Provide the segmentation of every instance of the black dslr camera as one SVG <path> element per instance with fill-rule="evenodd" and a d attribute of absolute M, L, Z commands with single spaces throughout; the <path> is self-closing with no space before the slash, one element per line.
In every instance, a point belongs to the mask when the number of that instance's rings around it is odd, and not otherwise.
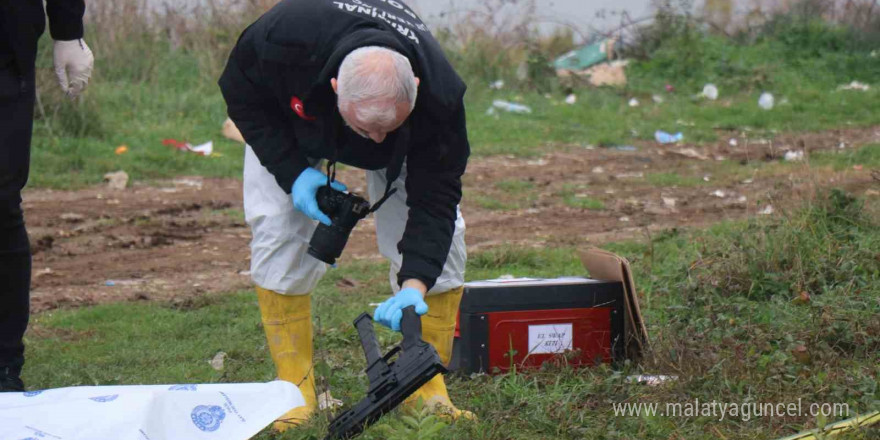
<path fill-rule="evenodd" d="M 354 194 L 349 194 L 333 189 L 329 186 L 323 186 L 317 190 L 316 198 L 319 209 L 331 219 L 332 225 L 328 226 L 323 223 L 319 223 L 309 243 L 308 254 L 328 264 L 332 265 L 341 254 L 347 242 L 349 236 L 358 221 L 366 217 L 371 211 L 369 202 L 361 197 Z"/>

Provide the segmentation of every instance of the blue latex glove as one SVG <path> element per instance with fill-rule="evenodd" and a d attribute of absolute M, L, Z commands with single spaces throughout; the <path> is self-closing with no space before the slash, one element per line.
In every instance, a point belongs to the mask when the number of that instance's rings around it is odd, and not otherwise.
<path fill-rule="evenodd" d="M 328 177 L 323 173 L 313 168 L 306 168 L 297 178 L 292 187 L 291 195 L 295 208 L 314 220 L 318 221 L 330 227 L 331 223 L 330 218 L 319 209 L 316 198 L 316 194 L 319 188 L 326 185 Z M 346 191 L 347 187 L 339 181 L 332 181 L 331 187 L 339 191 Z"/>
<path fill-rule="evenodd" d="M 385 301 L 378 306 L 374 314 L 374 320 L 383 325 L 390 328 L 394 331 L 400 331 L 400 324 L 402 317 L 403 309 L 409 306 L 415 306 L 415 310 L 418 315 L 423 315 L 428 312 L 428 305 L 424 300 L 423 295 L 418 289 L 412 288 L 404 288 L 391 298 Z"/>

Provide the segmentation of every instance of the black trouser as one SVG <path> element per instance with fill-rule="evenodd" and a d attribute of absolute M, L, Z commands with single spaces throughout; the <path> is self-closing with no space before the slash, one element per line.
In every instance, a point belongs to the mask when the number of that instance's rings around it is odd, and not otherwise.
<path fill-rule="evenodd" d="M 28 237 L 25 227 L 21 206 L 21 191 L 28 177 L 35 94 L 33 73 L 24 79 L 14 65 L 0 66 L 0 368 L 10 367 L 13 372 L 18 372 L 24 362 L 24 348 L 22 340 L 28 322 L 31 269 L 31 257 Z"/>

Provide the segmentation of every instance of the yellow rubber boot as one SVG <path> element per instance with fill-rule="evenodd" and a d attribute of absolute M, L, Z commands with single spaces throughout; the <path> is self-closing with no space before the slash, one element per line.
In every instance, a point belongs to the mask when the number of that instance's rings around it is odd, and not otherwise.
<path fill-rule="evenodd" d="M 271 355 L 276 367 L 278 378 L 296 384 L 305 399 L 305 406 L 292 409 L 275 421 L 274 428 L 279 431 L 284 431 L 289 428 L 297 426 L 305 422 L 317 408 L 314 376 L 312 368 L 313 354 L 312 339 L 313 335 L 311 318 L 310 295 L 284 295 L 258 287 L 256 288 L 263 325 Z"/>
<path fill-rule="evenodd" d="M 443 364 L 447 366 L 451 358 L 456 320 L 463 291 L 463 286 L 449 291 L 433 295 L 427 296 L 425 300 L 429 307 L 427 314 L 421 316 L 422 330 L 422 339 L 435 347 Z M 461 417 L 472 419 L 476 418 L 473 413 L 456 408 L 451 401 L 442 375 L 437 375 L 420 388 L 405 401 L 404 405 L 414 407 L 421 398 L 424 405 L 436 410 L 441 414 L 450 416 L 454 419 Z"/>

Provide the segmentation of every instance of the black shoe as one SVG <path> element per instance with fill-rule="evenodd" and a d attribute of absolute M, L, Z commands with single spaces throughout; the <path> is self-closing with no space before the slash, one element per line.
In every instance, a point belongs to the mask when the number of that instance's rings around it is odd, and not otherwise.
<path fill-rule="evenodd" d="M 18 372 L 11 369 L 11 367 L 0 367 L 0 392 L 23 392 L 25 391 L 23 383 L 19 376 Z"/>

